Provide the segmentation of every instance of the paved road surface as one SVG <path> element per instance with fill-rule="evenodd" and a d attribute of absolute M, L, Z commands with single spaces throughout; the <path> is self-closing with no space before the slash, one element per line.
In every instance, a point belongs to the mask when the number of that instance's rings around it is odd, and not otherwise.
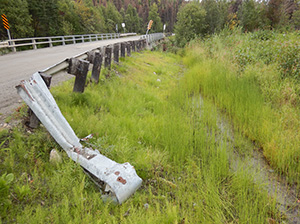
<path fill-rule="evenodd" d="M 17 107 L 22 102 L 16 91 L 15 86 L 19 84 L 21 80 L 30 78 L 32 74 L 36 72 L 44 69 L 65 59 L 95 48 L 123 41 L 136 40 L 140 38 L 140 36 L 135 36 L 133 37 L 129 37 L 117 39 L 112 39 L 85 43 L 72 45 L 60 46 L 55 47 L 51 48 L 46 48 L 35 50 L 24 51 L 15 53 L 11 53 L 6 55 L 0 56 L 0 124 L 4 120 L 7 115 L 11 113 L 13 109 Z M 60 80 L 66 79 L 66 77 L 61 77 Z"/>

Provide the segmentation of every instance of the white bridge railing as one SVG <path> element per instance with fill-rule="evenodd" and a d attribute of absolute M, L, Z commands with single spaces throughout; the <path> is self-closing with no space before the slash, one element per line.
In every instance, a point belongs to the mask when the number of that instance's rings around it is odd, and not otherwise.
<path fill-rule="evenodd" d="M 162 33 L 156 33 L 152 34 L 149 34 L 141 36 L 142 39 L 146 39 L 147 43 L 151 43 L 162 39 L 166 36 Z"/>
<path fill-rule="evenodd" d="M 132 36 L 137 34 L 135 33 L 127 33 L 123 34 L 115 33 L 106 33 L 102 34 L 93 34 L 77 35 L 59 36 L 43 37 L 25 38 L 17 39 L 13 39 L 1 42 L 0 43 L 0 48 L 10 48 L 15 52 L 17 51 L 17 47 L 30 46 L 34 49 L 36 49 L 40 47 L 52 47 L 55 45 L 61 45 L 72 44 L 88 42 L 103 40 L 108 39 L 114 39 L 127 36 Z M 43 45 L 44 46 L 39 46 L 39 45 Z"/>

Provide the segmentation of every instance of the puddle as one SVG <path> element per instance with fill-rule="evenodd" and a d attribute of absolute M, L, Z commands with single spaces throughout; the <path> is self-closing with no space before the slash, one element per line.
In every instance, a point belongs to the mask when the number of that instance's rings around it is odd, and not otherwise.
<path fill-rule="evenodd" d="M 216 141 L 222 141 L 226 146 L 229 157 L 230 168 L 234 171 L 241 169 L 247 170 L 251 176 L 254 176 L 253 181 L 266 189 L 271 197 L 276 200 L 278 210 L 283 214 L 286 219 L 287 223 L 295 224 L 300 223 L 300 204 L 297 197 L 297 191 L 296 186 L 290 186 L 284 177 L 279 175 L 270 167 L 262 154 L 253 143 L 244 137 L 235 134 L 230 123 L 221 113 L 217 111 L 217 122 L 218 133 L 216 137 Z M 192 103 L 194 109 L 200 110 L 205 103 L 201 97 L 194 97 Z M 243 143 L 243 147 L 247 147 L 247 152 L 243 153 L 236 149 L 237 138 Z"/>

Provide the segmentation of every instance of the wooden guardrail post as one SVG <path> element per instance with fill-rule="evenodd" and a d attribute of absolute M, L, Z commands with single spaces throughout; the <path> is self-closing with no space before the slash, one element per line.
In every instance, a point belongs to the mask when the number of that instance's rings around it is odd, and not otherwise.
<path fill-rule="evenodd" d="M 131 47 L 133 52 L 136 51 L 135 41 L 130 41 Z"/>
<path fill-rule="evenodd" d="M 137 53 L 138 52 L 140 52 L 140 44 L 139 40 L 136 40 L 135 43 Z"/>
<path fill-rule="evenodd" d="M 127 52 L 127 56 L 131 56 L 131 46 L 130 42 L 127 42 L 126 45 Z"/>
<path fill-rule="evenodd" d="M 93 63 L 91 78 L 91 80 L 97 83 L 99 82 L 99 78 L 101 70 L 102 64 L 102 60 L 103 58 L 101 53 L 97 52 L 90 51 L 89 53 L 88 51 L 88 60 L 92 65 Z"/>
<path fill-rule="evenodd" d="M 112 51 L 112 47 L 109 47 L 109 46 L 105 48 L 105 68 L 106 68 L 110 69 L 111 67 L 111 61 Z"/>
<path fill-rule="evenodd" d="M 69 61 L 68 73 L 76 76 L 74 85 L 73 92 L 78 92 L 82 93 L 84 92 L 85 84 L 89 66 L 89 62 L 87 61 L 74 58 L 70 58 Z"/>
<path fill-rule="evenodd" d="M 126 45 L 123 41 L 121 44 L 121 57 L 125 57 L 125 49 Z"/>
<path fill-rule="evenodd" d="M 97 83 L 99 82 L 99 78 L 101 70 L 102 62 L 103 58 L 101 53 L 97 52 L 96 51 L 93 63 L 93 66 L 91 79 L 95 81 Z"/>
<path fill-rule="evenodd" d="M 118 42 L 117 44 L 114 44 L 113 53 L 114 51 L 114 62 L 118 63 L 119 61 L 119 50 L 120 46 Z"/>
<path fill-rule="evenodd" d="M 35 129 L 37 128 L 40 122 L 39 120 L 32 110 L 29 108 L 28 110 L 29 120 L 28 124 L 25 124 L 29 127 Z M 48 75 L 44 73 L 39 72 L 39 73 L 44 81 L 47 87 L 50 88 L 52 76 L 50 75 Z"/>

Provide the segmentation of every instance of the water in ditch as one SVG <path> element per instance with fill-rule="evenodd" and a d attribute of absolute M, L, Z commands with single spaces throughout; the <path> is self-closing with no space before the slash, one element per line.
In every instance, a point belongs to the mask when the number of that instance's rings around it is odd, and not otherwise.
<path fill-rule="evenodd" d="M 235 132 L 230 122 L 222 113 L 215 109 L 214 113 L 216 116 L 216 124 L 217 128 L 216 141 L 226 145 L 227 152 L 229 159 L 230 168 L 233 172 L 242 169 L 246 170 L 253 179 L 254 182 L 264 187 L 267 191 L 270 197 L 276 200 L 276 204 L 278 209 L 286 219 L 286 223 L 296 224 L 300 222 L 300 202 L 296 195 L 300 193 L 297 191 L 296 186 L 289 185 L 284 177 L 278 175 L 268 163 L 264 157 L 261 151 L 256 145 L 241 134 Z M 192 100 L 192 107 L 200 117 L 203 110 L 207 109 L 205 106 L 205 102 L 201 96 L 194 96 Z M 239 146 L 240 147 L 244 148 L 240 151 Z M 240 145 L 241 141 L 243 145 Z"/>

